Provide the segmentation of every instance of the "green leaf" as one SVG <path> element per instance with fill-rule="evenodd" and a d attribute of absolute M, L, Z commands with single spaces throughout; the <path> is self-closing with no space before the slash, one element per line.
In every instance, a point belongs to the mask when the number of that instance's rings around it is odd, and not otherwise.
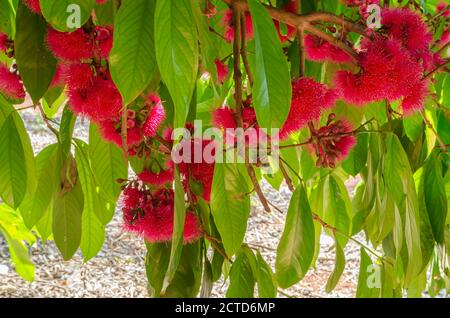
<path fill-rule="evenodd" d="M 299 282 L 306 274 L 311 264 L 314 254 L 315 233 L 311 210 L 306 191 L 303 186 L 299 186 L 295 191 L 292 196 L 288 211 L 284 230 L 277 249 L 277 254 L 275 266 L 278 284 L 283 288 L 287 288 Z"/>
<path fill-rule="evenodd" d="M 79 180 L 80 181 L 84 197 L 84 205 L 81 223 L 82 225 L 80 247 L 86 262 L 95 256 L 100 251 L 105 239 L 105 227 L 96 215 L 101 211 L 101 198 L 96 191 L 96 184 L 93 178 L 92 171 L 90 165 L 88 149 L 88 145 L 82 141 L 76 140 L 77 147 L 75 153 L 75 158 L 78 170 Z"/>
<path fill-rule="evenodd" d="M 331 175 L 327 177 L 324 188 L 323 205 L 323 220 L 327 223 L 338 229 L 340 233 L 348 235 L 351 228 L 351 221 L 350 217 L 351 205 L 349 196 L 346 187 L 341 179 L 334 175 Z M 339 235 L 337 239 L 341 244 L 341 246 L 345 246 L 348 240 L 344 235 Z"/>
<path fill-rule="evenodd" d="M 244 249 L 241 249 L 238 253 L 234 262 L 231 268 L 230 275 L 230 284 L 226 293 L 227 298 L 254 298 L 254 291 L 256 280 L 253 271 L 251 262 L 255 260 L 249 259 L 250 254 L 254 258 L 253 253 L 246 253 Z"/>
<path fill-rule="evenodd" d="M 215 59 L 219 57 L 218 49 L 214 45 L 213 41 L 210 37 L 211 32 L 209 30 L 208 19 L 202 12 L 197 0 L 190 0 L 193 14 L 197 27 L 200 46 L 201 52 L 207 68 L 213 80 L 213 89 L 216 90 L 216 86 L 214 85 L 218 83 L 217 74 L 217 69 L 215 63 Z"/>
<path fill-rule="evenodd" d="M 240 173 L 237 165 L 229 164 L 216 164 L 214 173 L 211 197 L 211 209 L 215 223 L 220 234 L 227 255 L 231 256 L 238 251 L 244 239 L 247 227 L 247 223 L 250 211 L 250 200 L 247 194 L 248 190 L 247 184 L 244 178 Z"/>
<path fill-rule="evenodd" d="M 124 104 L 128 104 L 139 96 L 149 84 L 153 75 L 157 70 L 154 42 L 154 25 L 155 1 L 141 0 L 124 0 L 121 5 L 114 26 L 114 44 L 109 59 L 112 77 L 123 98 Z"/>
<path fill-rule="evenodd" d="M 25 244 L 11 236 L 1 225 L 0 227 L 0 231 L 5 238 L 8 244 L 11 258 L 15 266 L 16 271 L 21 277 L 30 282 L 34 280 L 34 276 L 35 266 L 31 261 L 29 255 L 28 250 Z"/>
<path fill-rule="evenodd" d="M 335 247 L 336 251 L 335 262 L 335 266 L 333 271 L 328 280 L 325 288 L 327 293 L 330 293 L 336 286 L 339 281 L 340 277 L 341 277 L 345 267 L 345 257 L 343 249 L 339 243 L 338 240 L 335 240 Z"/>
<path fill-rule="evenodd" d="M 165 293 L 169 285 L 174 277 L 179 264 L 181 255 L 182 254 L 184 235 L 184 228 L 186 213 L 185 199 L 185 195 L 183 186 L 181 182 L 180 174 L 178 169 L 176 166 L 175 171 L 175 191 L 174 198 L 175 204 L 174 212 L 173 233 L 170 257 L 168 268 L 164 282 L 163 293 Z"/>
<path fill-rule="evenodd" d="M 393 198 L 402 217 L 402 227 L 403 225 L 407 252 L 407 259 L 403 262 L 406 264 L 405 285 L 416 275 L 420 274 L 422 270 L 422 258 L 420 234 L 419 226 L 420 220 L 419 204 L 412 173 L 408 158 L 397 136 L 393 134 L 386 134 L 385 145 L 386 149 L 386 153 L 384 157 L 384 163 L 383 178 L 388 192 Z"/>
<path fill-rule="evenodd" d="M 443 243 L 444 239 L 444 231 L 447 214 L 447 199 L 444 180 L 442 176 L 442 166 L 434 151 L 427 160 L 424 166 L 423 176 L 424 188 L 424 196 L 426 207 L 435 239 L 439 243 Z"/>
<path fill-rule="evenodd" d="M 36 240 L 35 236 L 32 234 L 24 224 L 20 214 L 16 211 L 4 204 L 0 204 L 0 233 L 2 233 L 5 238 L 9 248 L 11 259 L 18 274 L 27 281 L 32 281 L 34 278 L 34 264 L 31 262 L 27 245 L 32 246 Z"/>
<path fill-rule="evenodd" d="M 379 268 L 374 266 L 371 259 L 365 250 L 361 247 L 360 251 L 361 255 L 359 271 L 358 282 L 356 294 L 356 298 L 376 298 L 379 294 L 380 290 L 379 285 L 377 288 L 377 283 L 379 283 L 380 278 Z"/>
<path fill-rule="evenodd" d="M 80 181 L 78 180 L 71 191 L 62 195 L 58 194 L 54 199 L 53 214 L 53 229 L 54 239 L 56 244 L 65 261 L 71 259 L 80 245 L 81 235 L 81 222 L 84 205 L 84 199 Z"/>
<path fill-rule="evenodd" d="M 165 274 L 166 273 L 170 257 L 170 245 L 163 243 L 156 243 L 154 244 L 146 243 L 147 248 L 147 252 L 145 260 L 146 276 L 147 274 L 149 293 L 151 297 L 160 297 L 160 295 L 163 285 Z"/>
<path fill-rule="evenodd" d="M 90 16 L 93 8 L 94 0 L 40 0 L 40 4 L 43 16 L 51 24 L 53 28 L 61 32 L 66 32 L 73 31 L 86 23 Z M 74 27 L 74 22 L 77 20 L 73 18 L 78 16 L 80 24 L 79 26 Z"/>
<path fill-rule="evenodd" d="M 365 166 L 367 162 L 368 150 L 368 134 L 363 133 L 357 135 L 357 143 L 355 147 L 350 151 L 349 155 L 346 160 L 342 164 L 342 166 L 345 171 L 353 176 L 355 176 L 360 173 Z"/>
<path fill-rule="evenodd" d="M 113 25 L 116 14 L 116 5 L 115 1 L 107 1 L 106 3 L 100 4 L 99 5 L 96 1 L 94 6 L 95 10 L 95 16 L 97 20 L 99 25 Z"/>
<path fill-rule="evenodd" d="M 405 118 L 403 122 L 403 127 L 404 125 L 405 132 L 408 137 L 412 142 L 416 142 L 422 133 L 424 126 L 423 120 L 421 115 L 419 113 L 412 115 Z"/>
<path fill-rule="evenodd" d="M 11 0 L 7 0 L 5 1 L 0 1 L 0 31 L 8 35 L 10 38 L 14 38 L 15 30 L 15 18 L 16 14 L 15 9 Z"/>
<path fill-rule="evenodd" d="M 174 128 L 183 127 L 188 113 L 191 98 L 195 87 L 198 69 L 198 47 L 197 30 L 194 18 L 191 9 L 190 0 L 179 0 L 175 1 L 157 1 L 155 17 L 155 35 L 156 57 L 162 78 L 168 88 L 175 105 L 175 109 Z"/>
<path fill-rule="evenodd" d="M 209 298 L 211 295 L 212 290 L 214 282 L 213 283 L 213 278 L 212 267 L 210 262 L 206 256 L 204 259 L 204 266 L 203 273 L 202 284 L 200 292 L 200 298 Z"/>
<path fill-rule="evenodd" d="M 24 149 L 15 119 L 16 113 L 11 113 L 4 121 L 0 129 L 0 194 L 2 199 L 10 206 L 16 208 L 20 205 L 24 198 L 27 188 L 27 180 L 28 174 Z"/>
<path fill-rule="evenodd" d="M 16 22 L 15 51 L 15 55 L 19 72 L 27 91 L 31 96 L 34 103 L 37 104 L 44 95 L 49 87 L 56 70 L 56 60 L 48 50 L 45 44 L 44 39 L 47 29 L 47 25 L 41 16 L 33 13 L 20 1 L 18 8 Z"/>
<path fill-rule="evenodd" d="M 89 132 L 89 157 L 91 160 L 91 164 L 92 170 L 97 187 L 97 192 L 106 197 L 101 201 L 105 202 L 109 202 L 108 206 L 104 209 L 96 216 L 106 225 L 112 219 L 115 209 L 115 203 L 121 192 L 120 184 L 116 181 L 119 179 L 128 179 L 128 165 L 124 157 L 121 149 L 117 146 L 104 140 L 100 135 L 98 128 L 95 124 L 91 124 Z"/>
<path fill-rule="evenodd" d="M 256 0 L 249 0 L 248 2 L 252 18 L 255 37 L 255 61 L 253 69 L 254 76 L 253 101 L 259 125 L 269 131 L 272 128 L 281 128 L 287 118 L 290 109 L 292 94 L 292 90 L 288 64 L 281 48 L 281 44 L 271 18 L 263 5 Z"/>
<path fill-rule="evenodd" d="M 258 250 L 256 257 L 257 257 L 257 265 L 258 271 L 257 276 L 258 288 L 259 298 L 275 298 L 277 295 L 277 284 L 275 276 L 271 268 L 264 259 Z"/>
<path fill-rule="evenodd" d="M 21 214 L 27 227 L 31 229 L 35 226 L 48 210 L 59 185 L 60 176 L 59 172 L 61 168 L 61 159 L 58 144 L 53 144 L 43 149 L 38 155 L 36 159 L 36 169 L 38 177 L 38 183 L 35 191 L 32 196 L 26 198 L 20 207 Z"/>
<path fill-rule="evenodd" d="M 200 243 L 200 240 L 192 244 L 184 245 L 178 267 L 172 281 L 166 290 L 163 296 L 169 298 L 192 298 L 196 297 L 200 289 L 202 273 L 202 256 Z"/>

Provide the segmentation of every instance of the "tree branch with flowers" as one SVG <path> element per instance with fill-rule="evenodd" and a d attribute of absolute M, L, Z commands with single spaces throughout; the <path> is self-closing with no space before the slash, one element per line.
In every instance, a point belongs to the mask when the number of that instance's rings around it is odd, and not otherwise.
<path fill-rule="evenodd" d="M 86 262 L 97 256 L 104 243 L 107 226 L 116 213 L 120 213 L 124 229 L 146 242 L 146 272 L 151 297 L 190 297 L 210 295 L 214 284 L 222 278 L 229 281 L 228 297 L 275 297 L 302 280 L 315 265 L 320 249 L 320 235 L 329 235 L 334 241 L 336 265 L 324 289 L 329 293 L 335 288 L 342 274 L 347 243 L 351 240 L 361 248 L 361 265 L 356 296 L 367 297 L 420 296 L 423 291 L 415 287 L 426 285 L 431 296 L 448 290 L 450 264 L 444 253 L 450 248 L 449 185 L 449 112 L 450 102 L 448 5 L 439 2 L 360 0 L 309 1 L 297 0 L 121 0 L 72 1 L 70 9 L 66 0 L 22 0 L 3 3 L 0 27 L 0 231 L 7 238 L 12 255 L 26 255 L 27 248 L 37 240 L 53 239 L 66 261 L 80 249 Z M 251 208 L 257 213 L 280 213 L 286 220 L 276 249 L 248 243 L 246 236 Z M 56 139 L 35 156 L 21 113 L 33 109 Z M 266 191 L 270 186 L 274 192 L 286 187 L 292 192 L 289 206 L 284 209 L 269 200 Z M 34 279 L 34 267 L 28 258 L 12 258 L 18 272 L 26 280 Z M 378 266 L 382 272 L 380 286 L 366 287 L 367 266 Z M 82 141 L 73 134 L 78 118 L 89 121 L 88 139 Z M 259 254 L 259 247 L 277 251 L 273 264 Z M 345 184 L 350 176 L 359 181 L 351 194 Z"/>

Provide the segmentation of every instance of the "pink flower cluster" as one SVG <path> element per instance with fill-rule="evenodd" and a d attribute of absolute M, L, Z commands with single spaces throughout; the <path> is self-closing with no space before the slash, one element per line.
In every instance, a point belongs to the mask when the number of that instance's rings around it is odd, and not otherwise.
<path fill-rule="evenodd" d="M 352 104 L 363 105 L 372 102 L 383 100 L 393 101 L 401 99 L 403 111 L 408 114 L 423 107 L 423 103 L 428 91 L 429 80 L 424 80 L 424 72 L 432 69 L 442 59 L 431 51 L 430 47 L 432 38 L 420 16 L 408 9 L 385 9 L 382 13 L 382 24 L 387 34 L 383 35 L 375 34 L 373 40 L 366 39 L 362 41 L 359 56 L 360 70 L 356 75 L 349 71 L 340 71 L 336 73 L 335 82 L 336 88 L 344 100 Z"/>
<path fill-rule="evenodd" d="M 313 61 L 320 62 L 330 61 L 334 63 L 346 63 L 351 62 L 351 58 L 349 54 L 344 51 L 336 46 L 316 36 L 308 34 L 304 38 L 304 44 L 306 55 L 308 59 Z"/>
<path fill-rule="evenodd" d="M 11 69 L 7 65 L 0 62 L 0 92 L 3 96 L 12 101 L 19 101 L 24 99 L 26 94 L 24 88 L 21 78 L 18 73 L 14 63 Z M 5 55 L 9 56 L 11 46 L 11 42 L 7 35 L 0 32 L 0 53 L 4 53 Z"/>
<path fill-rule="evenodd" d="M 168 242 L 172 240 L 173 234 L 174 210 L 174 194 L 173 190 L 164 188 L 151 191 L 145 187 L 141 187 L 136 185 L 131 185 L 126 188 L 123 193 L 122 208 L 123 214 L 124 226 L 126 230 L 137 234 L 144 237 L 147 241 L 152 243 L 163 242 Z M 199 239 L 202 235 L 199 219 L 193 212 L 187 211 L 185 219 L 184 230 L 184 243 L 191 243 Z"/>
<path fill-rule="evenodd" d="M 303 78 L 299 78 L 292 81 L 292 101 L 289 115 L 285 123 L 280 132 L 280 139 L 283 140 L 288 138 L 292 133 L 296 132 L 305 127 L 308 123 L 319 119 L 324 110 L 333 107 L 338 96 L 334 90 L 329 88 L 325 85 L 317 82 L 311 78 L 305 77 Z"/>

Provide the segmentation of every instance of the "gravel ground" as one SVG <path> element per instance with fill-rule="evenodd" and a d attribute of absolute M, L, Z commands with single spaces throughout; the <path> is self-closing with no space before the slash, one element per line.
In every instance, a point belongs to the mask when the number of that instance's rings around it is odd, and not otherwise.
<path fill-rule="evenodd" d="M 145 247 L 141 239 L 122 231 L 120 213 L 116 213 L 115 219 L 107 226 L 107 237 L 101 252 L 91 261 L 84 263 L 80 253 L 67 263 L 63 260 L 52 241 L 44 245 L 39 242 L 32 249 L 32 260 L 36 266 L 36 280 L 31 283 L 25 282 L 15 272 L 10 263 L 8 249 L 5 240 L 0 236 L 0 297 L 147 297 L 144 263 Z M 300 283 L 284 292 L 289 296 L 310 298 L 323 297 L 354 297 L 356 289 L 359 260 L 359 247 L 350 241 L 345 249 L 345 255 L 347 262 L 345 270 L 335 290 L 330 294 L 325 294 L 325 284 L 333 269 L 334 263 L 333 239 L 323 235 L 321 239 L 321 249 L 317 264 Z M 246 241 L 251 247 L 259 249 L 266 260 L 273 266 L 275 261 L 275 250 L 282 232 L 285 216 L 290 196 L 289 190 L 285 188 L 279 193 L 271 189 L 267 184 L 263 184 L 263 189 L 269 200 L 277 205 L 284 213 L 273 210 L 271 214 L 264 212 L 257 199 L 252 197 L 253 207 L 249 221 Z M 31 137 L 34 150 L 38 152 L 47 145 L 55 141 L 54 137 L 49 133 L 39 116 L 28 110 L 21 113 Z M 213 297 L 223 297 L 226 291 L 227 284 L 218 281 L 213 290 Z M 87 139 L 87 123 L 78 122 L 75 133 L 78 138 Z M 355 179 L 347 183 L 351 191 L 354 186 Z"/>

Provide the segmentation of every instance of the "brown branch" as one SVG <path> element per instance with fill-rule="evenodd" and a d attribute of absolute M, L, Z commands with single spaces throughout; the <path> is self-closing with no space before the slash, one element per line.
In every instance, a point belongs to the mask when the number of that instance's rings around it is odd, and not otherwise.
<path fill-rule="evenodd" d="M 45 113 L 43 108 L 41 104 L 39 102 L 37 105 L 43 119 L 48 129 L 56 136 L 57 140 L 59 140 L 59 131 L 54 128 L 50 123 L 50 121 L 46 114 Z"/>
<path fill-rule="evenodd" d="M 253 87 L 253 78 L 248 59 L 246 45 L 247 45 L 246 40 L 246 30 L 245 13 L 241 11 L 241 20 L 240 18 L 241 24 L 241 53 L 242 59 L 247 75 L 249 82 L 251 87 Z"/>
<path fill-rule="evenodd" d="M 330 13 L 320 12 L 311 13 L 303 15 L 299 15 L 269 6 L 265 5 L 268 12 L 272 18 L 281 22 L 292 26 L 298 29 L 305 30 L 337 46 L 347 52 L 356 62 L 357 55 L 354 50 L 342 41 L 339 40 L 313 26 L 314 23 L 319 22 L 324 22 L 336 24 L 342 26 L 345 32 L 353 32 L 365 36 L 365 31 L 363 27 L 342 17 L 340 17 Z M 238 7 L 242 11 L 248 12 L 249 10 L 248 4 L 243 0 L 221 0 L 232 7 Z"/>
<path fill-rule="evenodd" d="M 444 69 L 446 65 L 450 63 L 450 59 L 446 59 L 445 62 L 439 65 L 434 69 L 424 76 L 423 80 L 427 79 L 428 78 L 437 72 L 438 72 L 442 69 Z"/>
<path fill-rule="evenodd" d="M 295 191 L 295 188 L 290 177 L 284 167 L 283 162 L 280 161 L 279 166 L 288 187 L 291 192 Z"/>

